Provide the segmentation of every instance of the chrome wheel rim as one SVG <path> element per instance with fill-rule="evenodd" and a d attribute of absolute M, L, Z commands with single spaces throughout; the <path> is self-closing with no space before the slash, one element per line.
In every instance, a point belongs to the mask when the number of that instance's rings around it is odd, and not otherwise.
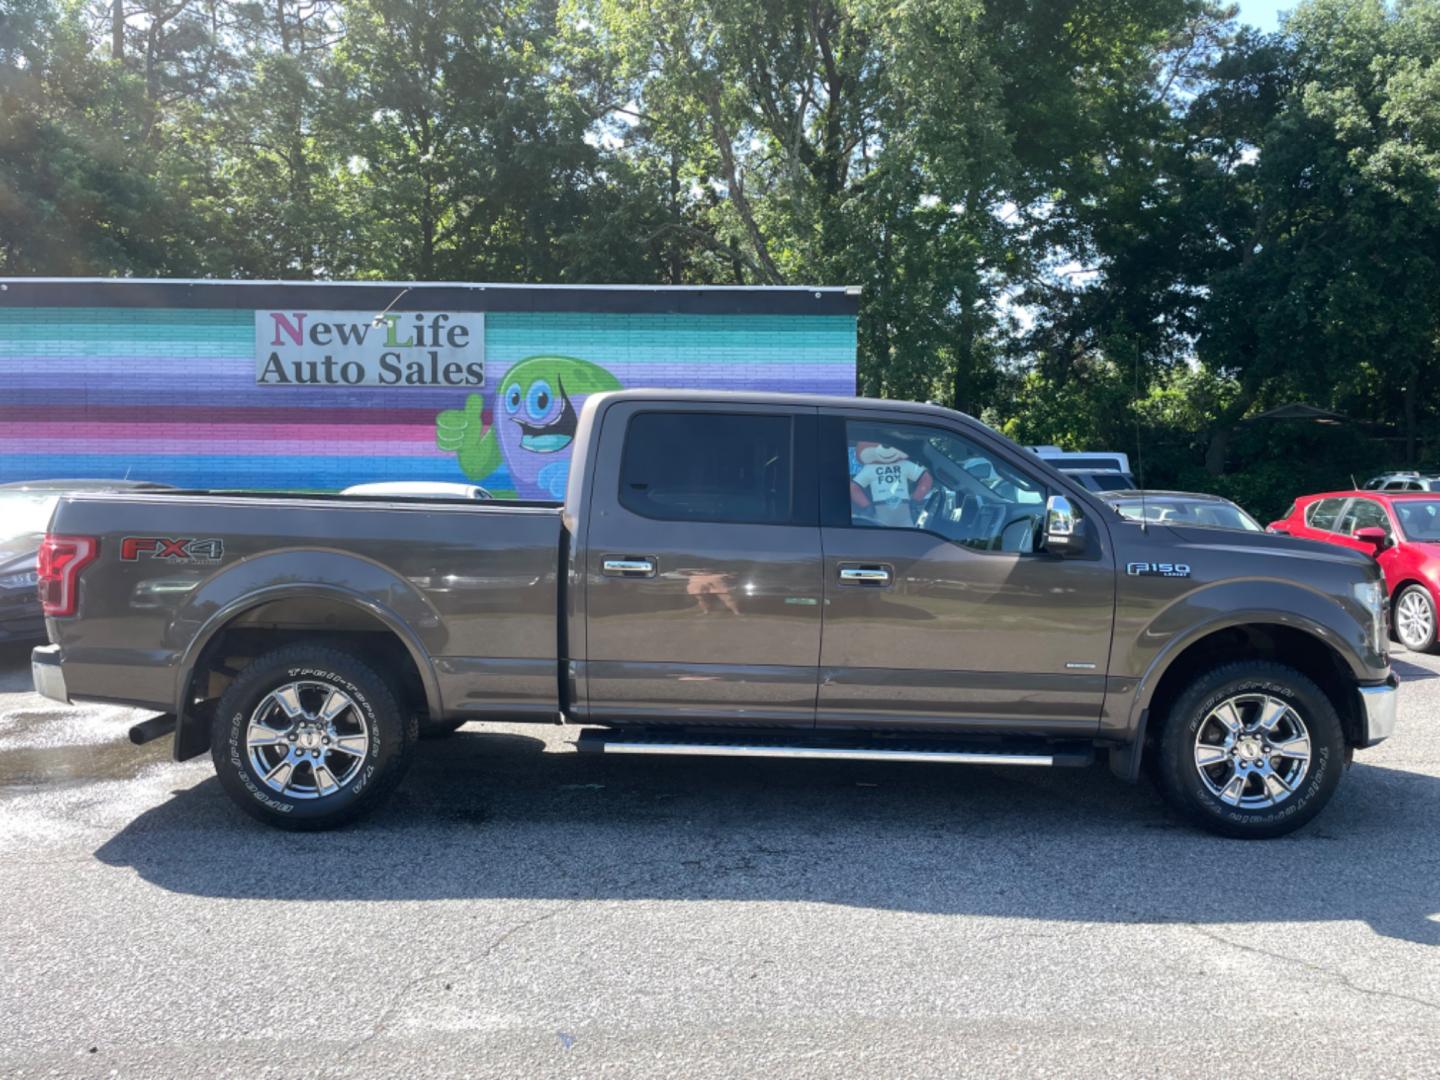
<path fill-rule="evenodd" d="M 298 680 L 273 689 L 253 710 L 247 726 L 245 742 L 250 765 L 262 782 L 274 792 L 296 799 L 317 799 L 332 796 L 346 788 L 359 774 L 369 754 L 369 730 L 362 711 L 348 694 L 327 683 L 311 680 Z"/>
<path fill-rule="evenodd" d="M 1307 727 L 1297 711 L 1285 700 L 1262 693 L 1245 693 L 1229 697 L 1209 712 L 1195 734 L 1194 753 L 1195 766 L 1210 793 L 1227 805 L 1249 809 L 1275 806 L 1294 796 L 1308 772 L 1311 755 L 1311 741 Z"/>
<path fill-rule="evenodd" d="M 1401 597 L 1395 609 L 1396 633 L 1403 644 L 1412 649 L 1422 645 L 1429 640 L 1433 629 L 1434 613 L 1426 597 L 1416 590 L 1411 589 Z"/>

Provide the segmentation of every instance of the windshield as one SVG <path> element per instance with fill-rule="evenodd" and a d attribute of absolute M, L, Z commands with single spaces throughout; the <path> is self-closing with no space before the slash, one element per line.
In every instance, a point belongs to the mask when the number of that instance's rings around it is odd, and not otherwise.
<path fill-rule="evenodd" d="M 1440 542 L 1440 499 L 1433 499 L 1416 500 L 1406 499 L 1393 501 L 1392 507 L 1406 538 L 1412 541 L 1427 542 Z"/>
<path fill-rule="evenodd" d="M 1160 496 L 1147 496 L 1143 503 L 1143 518 L 1149 522 L 1170 525 L 1193 526 L 1235 529 L 1249 531 L 1263 531 L 1257 522 L 1236 505 L 1222 501 L 1194 500 Z M 1142 520 L 1142 501 L 1138 499 L 1113 502 L 1116 511 L 1130 520 Z"/>
<path fill-rule="evenodd" d="M 57 495 L 32 492 L 0 492 L 0 540 L 8 540 L 27 535 L 44 533 L 57 499 Z"/>

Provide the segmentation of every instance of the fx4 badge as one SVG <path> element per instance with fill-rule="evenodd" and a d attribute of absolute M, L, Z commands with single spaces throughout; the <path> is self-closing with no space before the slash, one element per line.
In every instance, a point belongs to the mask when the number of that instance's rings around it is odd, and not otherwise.
<path fill-rule="evenodd" d="M 138 561 L 143 558 L 163 559 L 173 563 L 218 563 L 223 557 L 223 540 L 216 538 L 205 539 L 149 537 L 132 537 L 123 537 L 121 544 L 121 561 Z"/>
<path fill-rule="evenodd" d="M 1188 564 L 1180 563 L 1156 562 L 1129 562 L 1127 566 L 1127 573 L 1132 576 L 1158 576 L 1176 578 L 1188 578 L 1191 574 L 1191 568 Z"/>

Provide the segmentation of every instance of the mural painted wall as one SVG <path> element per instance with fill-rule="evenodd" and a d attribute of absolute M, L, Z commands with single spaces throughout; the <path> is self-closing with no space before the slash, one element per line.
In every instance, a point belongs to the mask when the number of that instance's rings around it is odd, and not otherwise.
<path fill-rule="evenodd" d="M 483 382 L 476 388 L 463 363 L 451 367 L 455 385 L 434 385 L 435 361 L 388 386 L 383 366 L 363 374 L 373 385 L 348 385 L 338 372 L 323 386 L 260 380 L 265 360 L 259 309 L 0 307 L 0 482 L 61 477 L 127 477 L 195 487 L 333 490 L 357 482 L 400 479 L 465 480 L 520 497 L 553 498 L 563 493 L 576 414 L 590 394 L 623 386 L 854 393 L 855 319 L 850 315 L 485 312 L 483 318 Z M 375 331 L 407 343 L 405 322 Z M 356 316 L 370 321 L 374 314 L 357 305 Z"/>

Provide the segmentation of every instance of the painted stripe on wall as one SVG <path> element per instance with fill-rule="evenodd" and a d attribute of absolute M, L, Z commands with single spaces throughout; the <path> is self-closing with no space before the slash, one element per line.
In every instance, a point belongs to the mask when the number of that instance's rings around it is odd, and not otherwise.
<path fill-rule="evenodd" d="M 436 414 L 466 406 L 467 388 L 260 387 L 255 384 L 254 311 L 66 308 L 0 309 L 0 481 L 69 476 L 129 476 L 191 486 L 332 488 L 377 479 L 468 479 L 496 488 L 557 483 L 551 464 L 565 455 L 544 458 L 543 481 L 537 481 L 535 460 L 518 471 L 503 465 L 487 478 L 467 477 L 454 454 L 436 446 Z M 849 316 L 510 313 L 490 313 L 486 319 L 486 386 L 481 390 L 488 422 L 508 368 L 537 354 L 574 357 L 605 368 L 623 386 L 795 391 L 840 394 L 854 393 L 855 319 Z"/>

